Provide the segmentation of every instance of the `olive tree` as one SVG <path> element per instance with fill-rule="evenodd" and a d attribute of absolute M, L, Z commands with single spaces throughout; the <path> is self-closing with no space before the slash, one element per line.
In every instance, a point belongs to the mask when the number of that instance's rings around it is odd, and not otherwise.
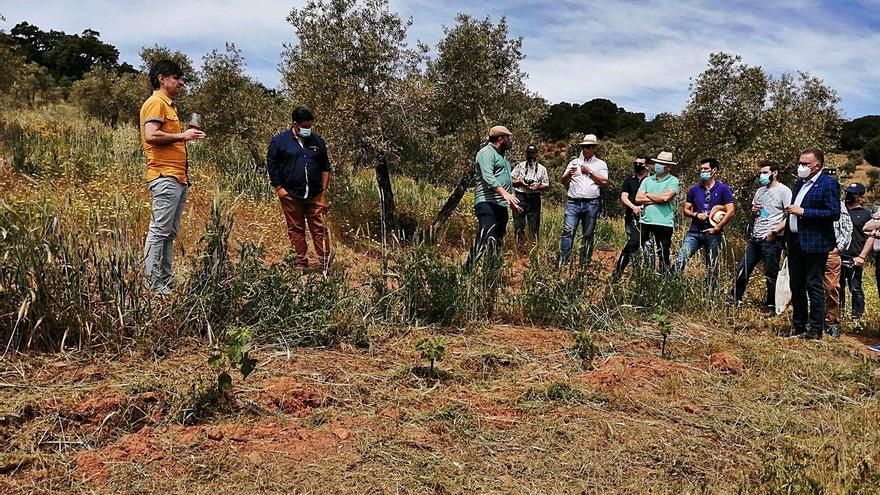
<path fill-rule="evenodd" d="M 139 108 L 149 95 L 149 84 L 146 74 L 140 73 L 121 73 L 115 69 L 102 66 L 96 66 L 85 74 L 83 79 L 74 82 L 71 87 L 70 96 L 70 101 L 82 109 L 88 114 L 100 120 L 109 126 L 114 127 L 121 123 L 125 123 L 137 125 L 139 117 Z"/>
<path fill-rule="evenodd" d="M 754 165 L 763 160 L 773 160 L 783 165 L 781 180 L 786 181 L 790 178 L 799 151 L 809 147 L 832 148 L 838 140 L 841 118 L 837 93 L 818 79 L 803 72 L 774 77 L 759 67 L 752 67 L 742 63 L 741 57 L 723 53 L 715 53 L 710 56 L 708 68 L 692 82 L 689 102 L 680 116 L 667 120 L 667 130 L 674 139 L 682 170 L 681 175 L 686 180 L 696 180 L 697 161 L 706 157 L 715 157 L 721 162 L 723 179 L 730 184 L 745 207 L 754 186 Z"/>
<path fill-rule="evenodd" d="M 451 185 L 457 179 L 456 188 L 433 221 L 435 227 L 448 219 L 468 188 L 474 184 L 475 175 L 473 157 L 485 140 L 488 128 L 494 125 L 506 125 L 514 134 L 514 138 L 521 146 L 530 141 L 538 141 L 534 129 L 546 111 L 546 102 L 528 90 L 525 84 L 527 76 L 519 67 L 524 57 L 521 38 L 511 38 L 504 17 L 496 25 L 488 18 L 478 20 L 464 14 L 459 14 L 453 27 L 444 27 L 444 38 L 437 44 L 437 58 L 428 62 L 427 76 L 434 86 L 431 102 L 431 119 L 438 135 L 433 142 L 434 169 L 436 178 Z"/>
<path fill-rule="evenodd" d="M 265 87 L 246 74 L 245 60 L 234 44 L 227 43 L 224 51 L 214 50 L 204 56 L 197 84 L 192 89 L 189 104 L 193 111 L 203 116 L 205 125 L 212 138 L 209 143 L 219 146 L 231 140 L 242 144 L 251 156 L 253 166 L 261 169 L 265 167 L 265 148 L 271 137 L 288 123 L 289 106 L 278 93 Z"/>
<path fill-rule="evenodd" d="M 327 141 L 336 162 L 350 164 L 353 168 L 367 166 L 375 168 L 385 226 L 396 227 L 395 207 L 389 167 L 415 144 L 422 142 L 431 131 L 422 117 L 425 112 L 425 94 L 429 90 L 420 71 L 427 49 L 424 45 L 409 49 L 406 43 L 407 31 L 412 22 L 391 11 L 387 0 L 310 0 L 304 7 L 293 9 L 287 19 L 295 30 L 296 41 L 285 46 L 281 68 L 284 87 L 293 103 L 311 107 L 317 118 L 320 132 Z M 344 175 L 347 171 L 337 166 L 337 170 Z"/>

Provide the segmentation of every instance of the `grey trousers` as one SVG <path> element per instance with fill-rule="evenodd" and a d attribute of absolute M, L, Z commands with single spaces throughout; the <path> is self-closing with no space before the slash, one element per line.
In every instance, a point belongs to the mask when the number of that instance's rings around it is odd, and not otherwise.
<path fill-rule="evenodd" d="M 152 197 L 152 213 L 144 248 L 144 254 L 145 284 L 148 290 L 167 293 L 172 289 L 173 283 L 172 263 L 173 253 L 173 242 L 177 235 L 180 225 L 180 219 L 188 194 L 188 185 L 181 184 L 175 178 L 163 176 L 148 182 Z"/>

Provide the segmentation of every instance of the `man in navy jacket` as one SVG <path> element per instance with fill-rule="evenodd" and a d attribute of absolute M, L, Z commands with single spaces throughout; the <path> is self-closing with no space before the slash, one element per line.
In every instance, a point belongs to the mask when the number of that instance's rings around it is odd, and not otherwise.
<path fill-rule="evenodd" d="M 267 166 L 271 183 L 280 200 L 287 226 L 288 237 L 296 253 L 296 269 L 308 269 L 308 249 L 305 237 L 306 224 L 310 232 L 315 250 L 318 255 L 322 269 L 326 269 L 330 261 L 330 241 L 323 216 L 327 206 L 326 194 L 331 172 L 325 141 L 311 130 L 315 119 L 309 108 L 297 107 L 292 112 L 292 126 L 272 139 L 268 147 Z"/>
<path fill-rule="evenodd" d="M 820 149 L 807 149 L 800 154 L 798 165 L 798 180 L 793 189 L 793 203 L 785 209 L 788 214 L 786 234 L 793 311 L 791 335 L 809 339 L 820 339 L 823 332 L 825 313 L 825 295 L 823 277 L 829 252 L 836 247 L 834 223 L 840 217 L 840 186 L 835 178 L 823 172 L 824 154 Z"/>

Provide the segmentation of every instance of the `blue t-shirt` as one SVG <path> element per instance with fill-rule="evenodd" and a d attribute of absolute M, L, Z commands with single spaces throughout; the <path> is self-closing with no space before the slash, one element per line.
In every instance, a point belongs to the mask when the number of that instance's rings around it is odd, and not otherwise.
<path fill-rule="evenodd" d="M 686 195 L 686 202 L 691 203 L 693 213 L 710 213 L 714 206 L 731 204 L 734 200 L 733 195 L 728 186 L 721 182 L 716 180 L 708 195 L 705 187 L 700 183 L 694 184 L 688 191 Z M 689 232 L 700 232 L 713 227 L 708 220 L 702 221 L 694 217 L 689 228 Z"/>

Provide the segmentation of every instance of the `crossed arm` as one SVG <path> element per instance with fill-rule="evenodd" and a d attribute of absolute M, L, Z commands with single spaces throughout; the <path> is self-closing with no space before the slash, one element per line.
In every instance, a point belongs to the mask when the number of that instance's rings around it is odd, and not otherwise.
<path fill-rule="evenodd" d="M 676 192 L 671 190 L 665 190 L 660 193 L 649 193 L 639 190 L 636 196 L 636 201 L 642 205 L 657 204 L 664 204 L 673 200 L 676 196 Z"/>

